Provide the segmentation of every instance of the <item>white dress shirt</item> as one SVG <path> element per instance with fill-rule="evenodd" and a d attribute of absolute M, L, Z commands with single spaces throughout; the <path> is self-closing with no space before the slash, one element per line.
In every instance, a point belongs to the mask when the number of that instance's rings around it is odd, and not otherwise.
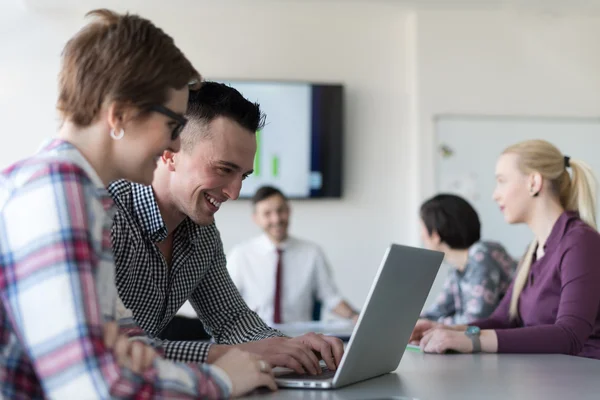
<path fill-rule="evenodd" d="M 282 323 L 311 321 L 315 299 L 319 300 L 327 311 L 335 308 L 342 300 L 334 283 L 331 272 L 321 248 L 313 243 L 290 237 L 287 241 L 278 246 L 282 251 L 282 280 L 281 284 L 282 298 Z M 250 309 L 254 310 L 268 324 L 273 324 L 274 303 L 277 263 L 277 248 L 265 234 L 234 247 L 227 258 L 227 266 L 232 278 Z"/>

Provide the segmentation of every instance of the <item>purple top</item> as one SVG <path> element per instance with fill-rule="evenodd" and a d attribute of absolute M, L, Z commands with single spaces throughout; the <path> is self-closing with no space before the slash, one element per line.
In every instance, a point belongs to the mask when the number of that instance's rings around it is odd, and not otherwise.
<path fill-rule="evenodd" d="M 545 253 L 543 257 L 533 261 L 527 282 L 519 298 L 519 318 L 509 321 L 509 309 L 513 288 L 512 284 L 496 310 L 489 318 L 472 323 L 482 329 L 495 329 L 498 337 L 498 353 L 559 353 L 600 359 L 600 234 L 581 220 L 575 212 L 565 212 L 557 220 L 544 247 Z"/>

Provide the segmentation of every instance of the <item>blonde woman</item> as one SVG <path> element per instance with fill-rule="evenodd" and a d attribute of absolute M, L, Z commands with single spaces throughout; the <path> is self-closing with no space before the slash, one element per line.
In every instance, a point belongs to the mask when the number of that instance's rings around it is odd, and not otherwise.
<path fill-rule="evenodd" d="M 584 163 L 565 156 L 552 144 L 539 140 L 520 142 L 506 149 L 497 161 L 496 170 L 497 185 L 493 196 L 509 224 L 526 223 L 532 231 L 534 239 L 522 261 L 515 279 L 498 308 L 489 318 L 477 321 L 468 326 L 447 326 L 429 321 L 419 321 L 411 338 L 411 342 L 419 342 L 424 352 L 443 353 L 448 351 L 502 353 L 558 353 L 600 359 L 600 235 L 596 229 L 596 182 L 590 168 Z"/>

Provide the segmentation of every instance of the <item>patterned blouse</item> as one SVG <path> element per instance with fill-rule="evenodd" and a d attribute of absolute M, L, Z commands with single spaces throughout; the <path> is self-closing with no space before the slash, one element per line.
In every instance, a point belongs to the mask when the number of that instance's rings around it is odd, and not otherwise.
<path fill-rule="evenodd" d="M 439 295 L 436 301 L 421 317 L 451 325 L 458 324 L 468 324 L 473 321 L 488 317 L 495 309 L 505 294 L 512 280 L 517 264 L 500 244 L 491 242 L 477 242 L 469 248 L 467 264 L 463 272 L 452 267 L 445 282 L 443 291 Z"/>

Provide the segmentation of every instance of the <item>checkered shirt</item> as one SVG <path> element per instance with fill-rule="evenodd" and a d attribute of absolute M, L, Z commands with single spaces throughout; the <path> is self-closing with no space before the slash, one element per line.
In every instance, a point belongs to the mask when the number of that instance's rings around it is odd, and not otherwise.
<path fill-rule="evenodd" d="M 226 261 L 219 233 L 214 223 L 208 226 L 199 226 L 187 218 L 174 230 L 172 264 L 170 269 L 155 243 L 164 240 L 168 234 L 151 187 L 120 180 L 111 184 L 109 188 L 118 210 L 114 219 L 112 239 L 117 269 L 117 286 L 119 295 L 125 307 L 148 336 L 155 338 L 164 329 L 184 303 L 188 299 L 208 332 L 217 344 L 234 344 L 284 335 L 266 325 L 257 314 L 249 309 L 233 283 L 226 268 Z M 189 362 L 205 362 L 211 344 L 206 342 L 161 341 L 166 357 L 173 360 Z"/>
<path fill-rule="evenodd" d="M 204 398 L 211 399 L 224 398 L 230 395 L 230 383 L 222 370 L 210 366 L 176 363 L 157 358 L 150 369 L 140 375 L 118 366 L 112 352 L 105 348 L 103 337 L 103 323 L 115 319 L 117 296 L 115 269 L 110 242 L 113 202 L 96 172 L 77 149 L 67 142 L 56 140 L 48 144 L 36 155 L 11 166 L 0 173 L 0 332 L 0 399 L 73 399 Z"/>

